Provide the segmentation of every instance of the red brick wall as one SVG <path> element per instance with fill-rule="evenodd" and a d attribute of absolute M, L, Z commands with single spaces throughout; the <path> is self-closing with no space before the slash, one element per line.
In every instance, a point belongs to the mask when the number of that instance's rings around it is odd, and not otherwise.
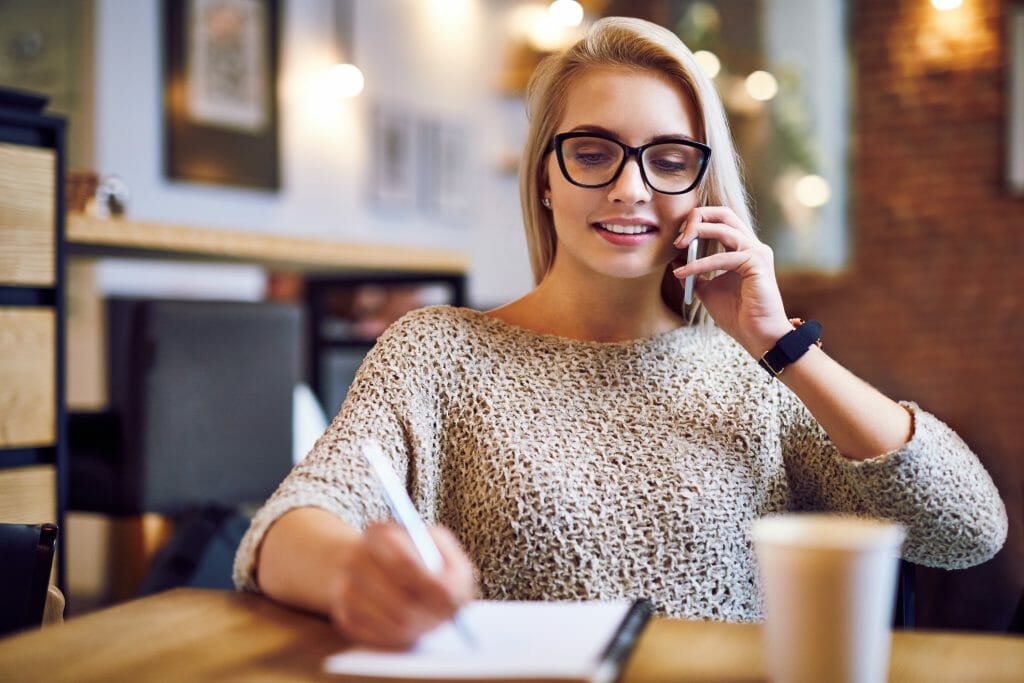
<path fill-rule="evenodd" d="M 852 186 L 849 271 L 837 279 L 782 278 L 789 310 L 824 322 L 826 349 L 853 370 L 894 397 L 914 400 L 952 425 L 975 450 L 998 483 L 1011 517 L 1010 537 L 1004 550 L 991 562 L 963 572 L 919 571 L 919 622 L 924 627 L 1004 629 L 1024 588 L 1024 465 L 1024 250 L 1024 198 L 1010 196 L 1004 188 L 1007 70 L 1006 3 L 995 0 L 966 0 L 959 10 L 938 13 L 927 0 L 851 0 L 850 14 L 853 91 Z"/>

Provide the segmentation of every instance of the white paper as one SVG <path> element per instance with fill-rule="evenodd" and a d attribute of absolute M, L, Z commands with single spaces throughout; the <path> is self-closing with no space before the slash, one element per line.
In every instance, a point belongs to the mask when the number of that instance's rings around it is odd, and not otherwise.
<path fill-rule="evenodd" d="M 327 672 L 352 676 L 365 676 L 431 679 L 489 678 L 556 678 L 585 679 L 596 675 L 602 655 L 631 607 L 633 602 L 623 600 L 611 602 L 519 602 L 477 601 L 464 608 L 460 614 L 462 619 L 477 641 L 476 648 L 469 647 L 449 622 L 425 635 L 411 651 L 398 653 L 360 648 L 351 649 L 327 658 L 323 666 Z"/>

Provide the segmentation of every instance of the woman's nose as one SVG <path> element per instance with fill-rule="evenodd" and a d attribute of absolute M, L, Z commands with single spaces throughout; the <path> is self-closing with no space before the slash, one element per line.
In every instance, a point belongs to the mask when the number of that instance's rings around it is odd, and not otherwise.
<path fill-rule="evenodd" d="M 652 191 L 644 180 L 639 161 L 634 157 L 630 157 L 626 162 L 620 174 L 610 186 L 608 196 L 610 200 L 631 204 L 645 202 L 651 199 Z"/>

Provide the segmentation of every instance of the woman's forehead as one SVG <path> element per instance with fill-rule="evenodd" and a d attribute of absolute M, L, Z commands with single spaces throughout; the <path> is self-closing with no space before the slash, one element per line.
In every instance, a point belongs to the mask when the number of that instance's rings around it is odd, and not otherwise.
<path fill-rule="evenodd" d="M 698 130 L 695 105 L 686 90 L 666 74 L 650 70 L 621 67 L 588 67 L 577 75 L 567 89 L 565 107 L 557 132 L 562 132 L 581 127 L 597 127 L 624 136 L 652 138 L 669 135 L 695 137 Z"/>

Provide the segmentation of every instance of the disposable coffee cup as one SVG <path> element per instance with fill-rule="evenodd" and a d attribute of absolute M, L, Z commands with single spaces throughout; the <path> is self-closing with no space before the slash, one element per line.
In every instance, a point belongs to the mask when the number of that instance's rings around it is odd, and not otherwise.
<path fill-rule="evenodd" d="M 898 524 L 849 516 L 817 514 L 787 514 L 758 519 L 753 526 L 753 541 L 759 566 L 766 616 L 765 633 L 766 659 L 772 683 L 884 683 L 887 678 L 893 608 L 900 551 L 906 531 Z"/>

